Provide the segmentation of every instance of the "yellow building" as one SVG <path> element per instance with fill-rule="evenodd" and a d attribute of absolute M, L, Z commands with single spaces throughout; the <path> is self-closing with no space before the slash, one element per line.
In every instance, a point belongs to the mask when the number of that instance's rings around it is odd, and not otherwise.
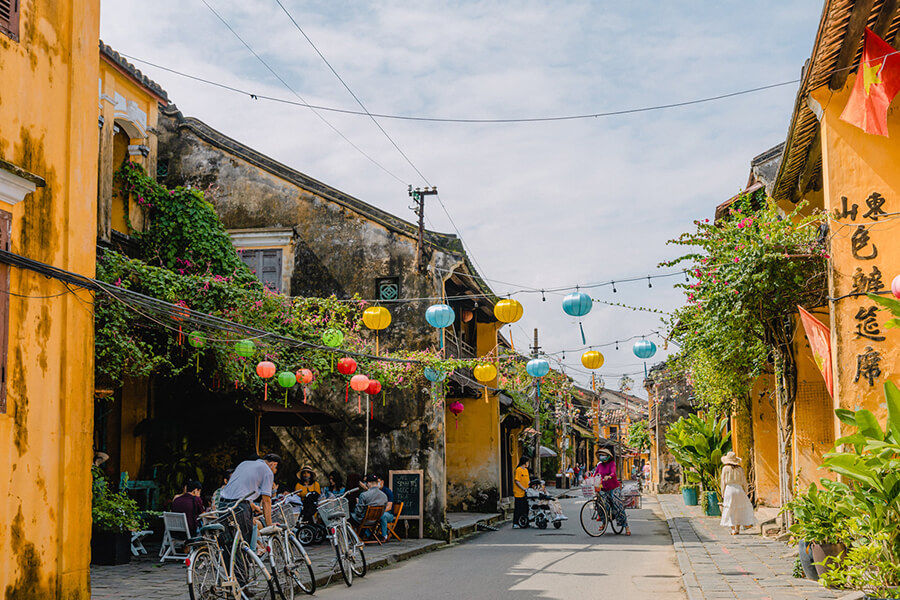
<path fill-rule="evenodd" d="M 6 600 L 65 598 L 86 600 L 89 596 L 91 427 L 93 396 L 93 318 L 90 295 L 36 272 L 4 264 L 0 270 L 0 445 L 3 456 L 0 466 L 0 592 Z M 99 0 L 75 0 L 62 3 L 12 2 L 9 18 L 0 19 L 0 230 L 0 247 L 14 254 L 91 277 L 95 267 L 95 238 L 84 233 L 95 228 L 98 139 L 96 112 L 98 76 Z"/>

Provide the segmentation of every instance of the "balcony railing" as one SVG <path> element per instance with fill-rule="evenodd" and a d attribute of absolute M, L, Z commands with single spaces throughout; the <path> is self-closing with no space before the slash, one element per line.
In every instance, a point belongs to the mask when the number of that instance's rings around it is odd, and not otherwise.
<path fill-rule="evenodd" d="M 448 355 L 454 358 L 463 359 L 469 359 L 476 358 L 476 351 L 471 345 L 461 340 L 457 334 L 451 329 L 444 329 L 444 337 L 445 347 Z"/>

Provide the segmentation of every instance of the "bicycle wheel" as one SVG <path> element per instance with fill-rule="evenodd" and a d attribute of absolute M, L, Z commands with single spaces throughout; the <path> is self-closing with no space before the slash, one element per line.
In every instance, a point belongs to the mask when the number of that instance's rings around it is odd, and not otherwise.
<path fill-rule="evenodd" d="M 306 594 L 313 594 L 316 589 L 316 578 L 308 556 L 300 542 L 295 536 L 291 535 L 289 538 L 292 546 L 291 557 L 292 560 L 290 572 L 295 585 Z"/>
<path fill-rule="evenodd" d="M 605 508 L 595 500 L 588 500 L 582 507 L 580 514 L 581 525 L 586 533 L 592 537 L 598 537 L 602 536 L 606 529 L 609 521 Z"/>
<path fill-rule="evenodd" d="M 336 526 L 334 533 L 334 543 L 337 561 L 342 576 L 345 582 L 348 587 L 352 586 L 353 572 L 350 567 L 349 550 L 342 526 Z"/>
<path fill-rule="evenodd" d="M 308 524 L 304 524 L 297 530 L 297 537 L 300 543 L 304 545 L 311 545 L 316 539 L 316 531 L 315 526 Z"/>
<path fill-rule="evenodd" d="M 271 537 L 268 542 L 269 552 L 269 561 L 270 572 L 278 594 L 283 600 L 294 600 L 294 588 L 289 569 L 290 559 L 289 550 L 286 548 L 280 533 L 279 535 Z"/>
<path fill-rule="evenodd" d="M 235 559 L 235 575 L 238 580 L 242 596 L 249 600 L 263 600 L 267 598 L 276 599 L 275 587 L 271 576 L 262 561 L 246 544 L 242 545 Z"/>
<path fill-rule="evenodd" d="M 617 508 L 611 491 L 606 498 L 605 504 L 609 517 L 609 524 L 612 531 L 615 535 L 619 535 L 624 531 L 624 527 L 619 525 L 619 518 L 622 514 Z M 621 511 L 625 510 L 623 504 Z"/>
<path fill-rule="evenodd" d="M 215 600 L 223 597 L 218 590 L 218 575 L 216 565 L 209 548 L 202 546 L 192 551 L 188 559 L 187 580 L 191 600 Z"/>
<path fill-rule="evenodd" d="M 364 545 L 356 533 L 352 528 L 348 527 L 348 545 L 350 553 L 350 564 L 354 574 L 360 577 L 364 577 L 367 572 L 367 563 L 364 552 Z"/>

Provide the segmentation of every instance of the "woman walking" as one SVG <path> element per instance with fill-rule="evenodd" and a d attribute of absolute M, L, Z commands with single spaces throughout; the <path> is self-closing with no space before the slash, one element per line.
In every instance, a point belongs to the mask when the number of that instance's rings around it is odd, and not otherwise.
<path fill-rule="evenodd" d="M 738 535 L 741 527 L 750 527 L 756 524 L 753 507 L 747 495 L 747 482 L 744 470 L 740 465 L 742 461 L 733 451 L 729 451 L 721 460 L 724 465 L 721 476 L 721 482 L 723 502 L 723 510 L 720 525 L 731 527 L 731 535 Z"/>
<path fill-rule="evenodd" d="M 601 448 L 597 451 L 598 463 L 593 473 L 593 477 L 601 477 L 599 493 L 604 496 L 607 505 L 611 511 L 610 519 L 615 519 L 619 527 L 624 527 L 626 536 L 630 536 L 631 532 L 628 523 L 620 486 L 616 471 L 616 464 L 611 450 L 607 448 Z"/>

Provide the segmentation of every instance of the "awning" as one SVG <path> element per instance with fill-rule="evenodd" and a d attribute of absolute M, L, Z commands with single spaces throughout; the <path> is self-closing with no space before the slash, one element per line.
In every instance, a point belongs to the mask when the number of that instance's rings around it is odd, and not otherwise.
<path fill-rule="evenodd" d="M 556 457 L 557 453 L 553 450 L 549 448 L 544 446 L 540 446 L 540 457 L 544 458 L 551 457 Z"/>
<path fill-rule="evenodd" d="M 592 431 L 573 423 L 572 426 L 573 431 L 578 433 L 580 435 L 585 438 L 592 439 L 596 440 L 597 438 L 596 434 Z"/>

